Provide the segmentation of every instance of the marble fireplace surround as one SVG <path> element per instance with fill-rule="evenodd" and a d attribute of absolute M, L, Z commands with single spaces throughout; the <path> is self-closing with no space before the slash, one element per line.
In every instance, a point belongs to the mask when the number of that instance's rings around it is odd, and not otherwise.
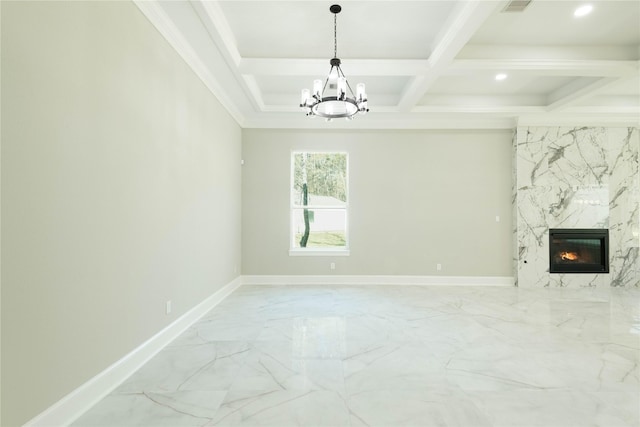
<path fill-rule="evenodd" d="M 513 139 L 513 154 L 514 262 L 514 274 L 518 287 L 640 287 L 640 182 L 639 161 L 640 141 L 639 128 L 565 127 L 518 127 Z M 606 274 L 549 274 L 549 228 L 609 228 L 609 256 L 610 272 Z"/>

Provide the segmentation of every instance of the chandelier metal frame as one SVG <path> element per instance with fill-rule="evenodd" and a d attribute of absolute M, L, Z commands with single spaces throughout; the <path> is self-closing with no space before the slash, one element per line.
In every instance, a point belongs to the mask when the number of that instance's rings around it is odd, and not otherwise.
<path fill-rule="evenodd" d="M 365 114 L 369 111 L 368 106 L 367 97 L 364 83 L 359 83 L 356 87 L 356 94 L 352 89 L 344 73 L 341 68 L 341 61 L 337 56 L 337 15 L 342 10 L 340 5 L 335 4 L 330 7 L 330 12 L 334 14 L 334 56 L 330 61 L 330 68 L 329 73 L 323 84 L 321 79 L 314 80 L 313 93 L 306 89 L 302 89 L 300 107 L 306 110 L 306 115 L 311 117 L 318 116 L 323 117 L 330 121 L 335 118 L 345 118 L 351 121 L 357 113 Z M 325 96 L 325 92 L 327 88 L 332 89 L 334 84 L 329 82 L 335 80 L 336 95 L 331 96 Z"/>

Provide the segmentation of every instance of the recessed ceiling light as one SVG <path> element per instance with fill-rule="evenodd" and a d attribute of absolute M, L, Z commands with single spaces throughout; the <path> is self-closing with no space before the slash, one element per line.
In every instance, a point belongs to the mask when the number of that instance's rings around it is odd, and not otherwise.
<path fill-rule="evenodd" d="M 593 6 L 589 5 L 585 5 L 578 7 L 574 12 L 574 16 L 577 17 L 581 17 L 587 15 L 593 10 Z"/>
<path fill-rule="evenodd" d="M 500 74 L 496 74 L 495 79 L 495 80 L 499 81 L 504 80 L 507 78 L 507 74 L 503 73 L 498 73 Z"/>

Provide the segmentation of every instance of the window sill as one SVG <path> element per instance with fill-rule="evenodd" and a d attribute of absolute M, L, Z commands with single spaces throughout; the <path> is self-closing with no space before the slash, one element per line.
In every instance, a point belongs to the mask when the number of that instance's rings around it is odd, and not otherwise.
<path fill-rule="evenodd" d="M 289 256 L 350 256 L 350 250 L 348 249 L 289 249 Z"/>

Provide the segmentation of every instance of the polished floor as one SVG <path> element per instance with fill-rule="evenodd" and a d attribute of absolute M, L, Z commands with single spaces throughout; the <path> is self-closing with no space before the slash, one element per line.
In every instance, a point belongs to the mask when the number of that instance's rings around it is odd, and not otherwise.
<path fill-rule="evenodd" d="M 640 426 L 640 289 L 528 289 L 489 287 L 346 286 L 243 286 L 74 423 L 78 426 L 353 426 L 559 426 Z"/>

